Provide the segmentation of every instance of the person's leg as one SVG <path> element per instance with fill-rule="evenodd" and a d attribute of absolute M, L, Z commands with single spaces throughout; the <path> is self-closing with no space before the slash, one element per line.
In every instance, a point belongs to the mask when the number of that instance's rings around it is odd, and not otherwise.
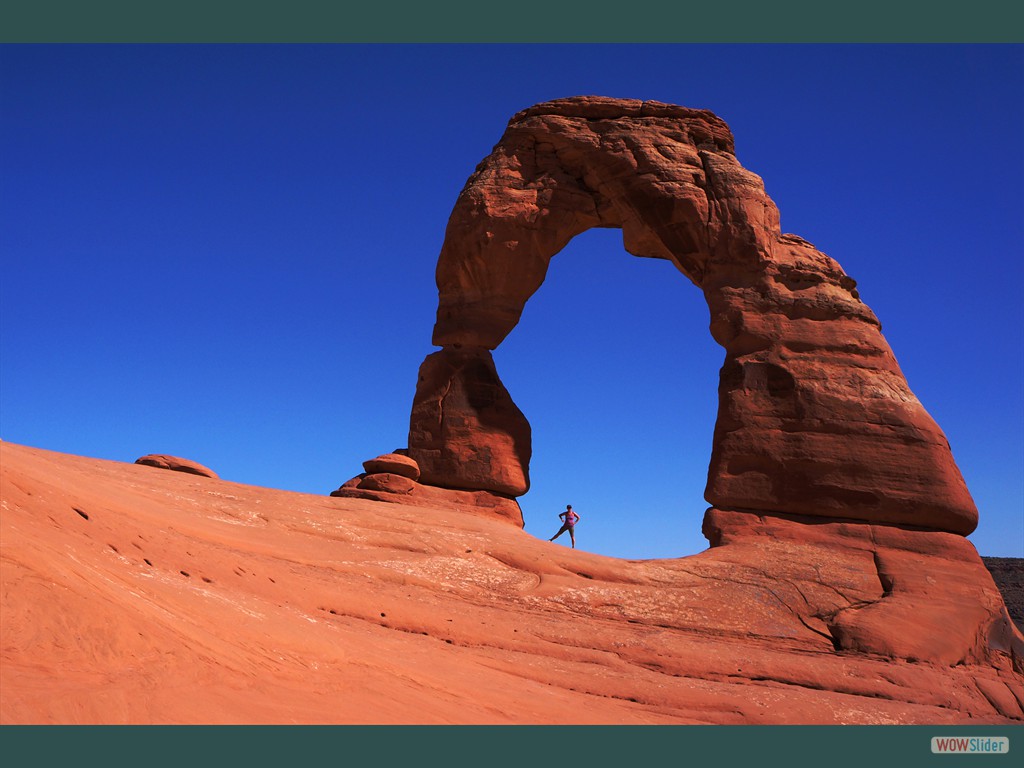
<path fill-rule="evenodd" d="M 563 533 L 567 530 L 566 526 L 563 525 L 555 535 L 549 539 L 549 541 L 553 541 L 556 539 Z"/>
<path fill-rule="evenodd" d="M 568 532 L 569 530 L 571 540 L 572 548 L 575 548 L 575 546 L 574 527 L 569 527 Z"/>

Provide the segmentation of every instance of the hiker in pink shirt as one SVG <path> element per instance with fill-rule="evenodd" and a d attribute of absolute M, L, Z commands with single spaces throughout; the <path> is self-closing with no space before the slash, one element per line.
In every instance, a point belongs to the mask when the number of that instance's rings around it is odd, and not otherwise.
<path fill-rule="evenodd" d="M 574 512 L 571 505 L 567 505 L 565 512 L 559 514 L 559 518 L 564 520 L 563 524 L 559 530 L 549 541 L 553 541 L 563 533 L 568 531 L 571 539 L 572 548 L 575 548 L 574 526 L 581 516 Z"/>

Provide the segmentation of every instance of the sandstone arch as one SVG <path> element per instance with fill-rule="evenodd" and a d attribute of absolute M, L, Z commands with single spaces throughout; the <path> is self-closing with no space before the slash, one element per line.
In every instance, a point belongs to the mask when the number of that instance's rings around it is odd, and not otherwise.
<path fill-rule="evenodd" d="M 711 113 L 658 103 L 586 97 L 543 103 L 513 116 L 500 142 L 470 177 L 454 206 L 437 266 L 439 304 L 433 339 L 439 348 L 421 364 L 410 420 L 409 447 L 365 463 L 366 471 L 331 494 L 469 511 L 524 524 L 516 498 L 529 489 L 530 427 L 500 380 L 491 353 L 515 326 L 527 301 L 544 280 L 549 261 L 571 238 L 590 227 L 620 227 L 628 253 L 669 260 L 703 292 L 710 311 L 711 336 L 725 349 L 707 487 L 702 531 L 711 545 L 699 564 L 753 577 L 744 599 L 712 605 L 712 614 L 759 637 L 775 637 L 777 619 L 763 619 L 766 604 L 796 618 L 801 632 L 830 649 L 949 665 L 986 664 L 1005 671 L 1015 698 L 1002 696 L 1008 716 L 1018 718 L 1024 643 L 967 535 L 977 526 L 977 512 L 942 432 L 913 395 L 873 315 L 840 265 L 800 238 L 780 232 L 778 212 L 758 177 L 737 163 L 728 127 Z"/>
<path fill-rule="evenodd" d="M 410 421 L 408 455 L 419 464 L 421 484 L 502 498 L 516 498 L 529 490 L 530 427 L 499 379 L 491 354 L 517 323 L 528 299 L 543 282 L 550 259 L 578 234 L 592 227 L 620 227 L 625 249 L 636 256 L 667 259 L 703 291 L 711 313 L 710 332 L 726 353 L 720 376 L 719 403 L 705 498 L 716 508 L 910 525 L 968 535 L 977 525 L 977 511 L 940 429 L 910 390 L 871 310 L 859 298 L 855 283 L 836 262 L 799 237 L 780 232 L 778 211 L 759 178 L 739 165 L 728 125 L 709 112 L 656 102 L 580 97 L 539 104 L 515 115 L 494 150 L 471 175 L 453 208 L 437 266 L 439 304 L 432 342 L 440 348 L 421 365 Z"/>

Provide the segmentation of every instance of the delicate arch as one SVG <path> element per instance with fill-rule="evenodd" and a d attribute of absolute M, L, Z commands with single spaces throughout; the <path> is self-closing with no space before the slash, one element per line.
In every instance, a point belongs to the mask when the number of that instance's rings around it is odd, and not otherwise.
<path fill-rule="evenodd" d="M 440 301 L 432 340 L 441 350 L 428 356 L 421 367 L 411 415 L 408 453 L 420 466 L 422 484 L 517 497 L 529 490 L 530 426 L 500 381 L 491 354 L 517 323 L 528 299 L 543 282 L 551 258 L 577 234 L 593 227 L 620 227 L 626 251 L 638 256 L 668 259 L 703 291 L 711 313 L 710 333 L 727 351 L 719 383 L 719 406 L 705 497 L 714 507 L 909 524 L 968 535 L 977 524 L 977 511 L 950 452 L 946 438 L 910 390 L 871 310 L 860 300 L 854 282 L 837 263 L 797 236 L 780 233 L 778 210 L 765 193 L 761 179 L 738 164 L 729 127 L 710 112 L 651 102 L 582 97 L 539 104 L 514 116 L 500 142 L 467 181 L 450 217 L 436 272 Z"/>

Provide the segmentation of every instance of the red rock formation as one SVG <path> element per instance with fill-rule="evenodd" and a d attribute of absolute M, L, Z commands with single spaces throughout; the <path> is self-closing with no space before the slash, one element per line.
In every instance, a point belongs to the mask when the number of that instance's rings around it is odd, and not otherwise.
<path fill-rule="evenodd" d="M 519 496 L 528 489 L 529 427 L 497 377 L 490 355 L 517 323 L 526 302 L 543 282 L 550 259 L 576 235 L 592 227 L 621 227 L 625 250 L 635 255 L 669 260 L 704 292 L 711 314 L 710 333 L 726 349 L 706 499 L 717 507 L 913 525 L 966 535 L 976 527 L 977 511 L 952 456 L 945 436 L 910 390 L 871 310 L 860 299 L 854 282 L 837 263 L 800 238 L 780 232 L 778 211 L 764 190 L 761 179 L 738 164 L 729 127 L 712 113 L 659 103 L 584 97 L 541 103 L 514 116 L 494 150 L 471 175 L 453 208 L 437 267 L 439 306 L 432 340 L 443 349 L 424 361 L 412 408 L 408 453 L 418 461 L 426 485 Z"/>
<path fill-rule="evenodd" d="M 158 454 L 151 454 L 139 458 L 135 462 L 136 464 L 149 466 L 214 478 L 218 478 L 218 475 L 208 468 L 191 460 L 173 456 Z"/>
<path fill-rule="evenodd" d="M 522 512 L 517 500 L 486 491 L 470 491 L 442 488 L 418 483 L 398 476 L 381 474 L 371 475 L 363 474 L 348 481 L 332 493 L 332 497 L 368 500 L 408 505 L 446 508 L 508 522 L 519 528 L 525 527 Z"/>

